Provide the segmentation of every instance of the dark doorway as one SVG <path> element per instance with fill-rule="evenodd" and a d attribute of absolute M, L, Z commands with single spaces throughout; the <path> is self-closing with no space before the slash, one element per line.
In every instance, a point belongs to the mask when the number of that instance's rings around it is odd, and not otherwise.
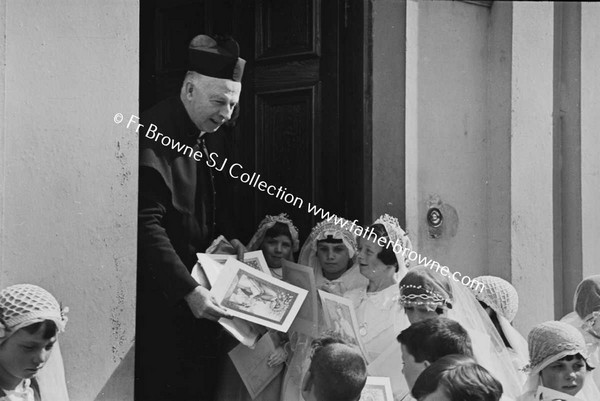
<path fill-rule="evenodd" d="M 260 179 L 302 199 L 302 207 L 295 206 L 230 177 L 225 169 L 221 174 L 226 175 L 228 196 L 221 206 L 237 222 L 242 242 L 248 240 L 265 214 L 288 213 L 300 230 L 302 241 L 308 234 L 312 226 L 322 218 L 308 213 L 308 204 L 315 204 L 329 212 L 370 223 L 363 218 L 370 218 L 370 120 L 369 72 L 365 62 L 368 57 L 368 19 L 367 0 L 206 0 L 202 1 L 144 0 L 141 4 L 140 83 L 140 110 L 144 110 L 163 98 L 179 93 L 185 70 L 187 45 L 192 37 L 200 33 L 229 34 L 239 42 L 242 56 L 247 62 L 244 76 L 239 118 L 234 126 L 220 129 L 226 144 L 224 157 L 243 166 L 243 172 L 260 174 Z"/>

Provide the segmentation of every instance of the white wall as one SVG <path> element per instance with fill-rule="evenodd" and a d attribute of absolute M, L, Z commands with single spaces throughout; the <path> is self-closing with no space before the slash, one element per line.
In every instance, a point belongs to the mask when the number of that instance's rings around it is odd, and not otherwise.
<path fill-rule="evenodd" d="M 521 310 L 517 318 L 518 327 L 525 332 L 535 324 L 554 318 L 553 259 L 553 169 L 552 140 L 554 19 L 552 3 L 513 2 L 512 32 L 511 149 L 511 247 L 513 282 L 519 293 Z"/>
<path fill-rule="evenodd" d="M 583 277 L 595 274 L 600 274 L 600 209 L 598 205 L 600 194 L 600 115 L 600 82 L 598 78 L 598 71 L 600 71 L 600 31 L 598 23 L 600 19 L 600 3 L 588 2 L 582 2 L 581 29 L 582 42 L 581 47 L 581 156 L 582 220 Z"/>
<path fill-rule="evenodd" d="M 40 284 L 71 309 L 66 332 L 60 339 L 65 362 L 71 401 L 96 399 L 102 388 L 110 388 L 109 379 L 131 347 L 134 335 L 137 184 L 137 167 L 138 155 L 136 135 L 113 122 L 114 113 L 137 114 L 138 88 L 139 7 L 137 0 L 89 1 L 3 0 L 0 4 L 0 24 L 6 36 L 4 45 L 0 45 L 0 100 L 5 97 L 5 107 L 0 109 L 1 198 L 0 283 L 2 287 L 19 282 Z M 133 372 L 129 369 L 121 382 L 120 399 L 132 398 Z"/>
<path fill-rule="evenodd" d="M 487 272 L 487 213 L 486 186 L 488 181 L 486 95 L 487 63 L 487 34 L 490 9 L 460 2 L 407 1 L 406 138 L 407 224 L 420 253 L 471 277 Z M 453 229 L 443 233 L 439 238 L 430 238 L 426 220 L 429 200 L 437 197 L 445 204 L 445 224 Z M 451 214 L 453 208 L 457 215 Z"/>

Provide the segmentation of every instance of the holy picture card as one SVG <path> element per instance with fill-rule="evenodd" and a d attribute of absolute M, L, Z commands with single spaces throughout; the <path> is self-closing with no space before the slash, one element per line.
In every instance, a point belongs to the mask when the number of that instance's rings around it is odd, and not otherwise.
<path fill-rule="evenodd" d="M 238 258 L 234 255 L 218 254 L 210 254 L 206 253 L 205 255 L 209 256 L 209 257 L 217 262 L 222 265 L 224 265 L 228 259 L 234 258 L 232 259 L 236 259 Z"/>
<path fill-rule="evenodd" d="M 290 328 L 290 331 L 302 333 L 314 338 L 318 335 L 318 314 L 319 310 L 318 297 L 315 278 L 313 269 L 309 267 L 284 260 L 282 263 L 282 269 L 283 281 L 304 289 L 308 291 L 307 297 L 297 315 Z"/>
<path fill-rule="evenodd" d="M 259 251 L 245 252 L 244 257 L 243 263 L 257 270 L 261 271 L 266 274 L 271 275 L 271 272 L 266 261 L 262 251 L 258 250 Z"/>
<path fill-rule="evenodd" d="M 211 287 L 215 284 L 220 274 L 224 269 L 224 265 L 214 258 L 215 255 L 213 255 L 202 253 L 197 253 L 198 262 L 194 267 L 191 274 L 194 279 L 200 283 L 198 276 L 202 273 L 198 269 L 198 267 L 202 269 Z M 229 258 L 234 258 L 233 256 L 223 255 L 218 256 Z"/>
<path fill-rule="evenodd" d="M 275 344 L 270 334 L 266 332 L 255 345 L 254 349 L 250 349 L 241 345 L 236 346 L 233 350 L 228 353 L 252 399 L 255 399 L 265 388 L 281 371 L 286 364 L 280 364 L 274 367 L 269 367 L 267 363 L 269 357 L 276 349 Z"/>
<path fill-rule="evenodd" d="M 390 380 L 388 377 L 378 377 L 368 376 L 365 386 L 361 393 L 360 401 L 393 401 L 393 397 Z"/>
<path fill-rule="evenodd" d="M 358 328 L 358 324 L 355 312 L 354 306 L 351 300 L 346 298 L 329 293 L 322 290 L 318 290 L 319 296 L 321 298 L 324 318 L 326 324 L 329 330 L 333 330 L 359 348 L 367 361 L 367 353 L 360 339 Z"/>
<path fill-rule="evenodd" d="M 226 263 L 211 291 L 216 300 L 232 315 L 251 322 L 286 333 L 299 311 L 307 295 L 308 291 L 275 278 L 261 271 L 252 268 L 234 259 L 230 259 Z"/>
<path fill-rule="evenodd" d="M 255 324 L 239 318 L 235 317 L 232 319 L 225 319 L 223 318 L 218 321 L 230 334 L 244 345 L 253 348 L 260 336 L 259 329 Z M 203 282 L 201 275 L 203 275 L 207 278 L 211 288 L 217 281 L 224 268 L 220 263 L 213 259 L 213 255 L 197 253 L 198 262 L 192 270 L 191 275 L 198 283 Z M 228 257 L 236 260 L 232 255 Z"/>

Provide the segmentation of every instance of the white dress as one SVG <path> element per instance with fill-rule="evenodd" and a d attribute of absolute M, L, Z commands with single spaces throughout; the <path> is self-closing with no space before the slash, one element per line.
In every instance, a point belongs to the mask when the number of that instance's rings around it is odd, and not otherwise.
<path fill-rule="evenodd" d="M 341 296 L 347 292 L 354 289 L 363 289 L 367 287 L 368 283 L 368 279 L 361 274 L 358 264 L 353 266 L 342 274 L 339 278 L 332 280 L 327 279 L 323 274 L 320 265 L 315 268 L 315 275 L 316 287 L 333 294 Z"/>
<path fill-rule="evenodd" d="M 365 288 L 352 290 L 343 295 L 352 300 L 355 306 L 356 315 L 359 326 L 359 335 L 367 353 L 368 371 L 371 376 L 382 376 L 390 378 L 395 399 L 403 397 L 410 391 L 402 373 L 401 347 L 396 338 L 401 331 L 409 327 L 410 323 L 403 309 L 398 302 L 399 294 L 399 285 L 395 284 L 378 292 L 367 292 Z"/>

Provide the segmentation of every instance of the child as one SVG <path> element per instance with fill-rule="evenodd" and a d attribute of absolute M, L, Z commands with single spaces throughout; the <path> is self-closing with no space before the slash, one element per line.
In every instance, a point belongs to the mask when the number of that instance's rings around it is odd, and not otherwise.
<path fill-rule="evenodd" d="M 535 326 L 528 335 L 529 352 L 531 360 L 527 368 L 529 375 L 525 388 L 525 393 L 519 397 L 518 401 L 565 399 L 563 400 L 600 401 L 600 395 L 592 380 L 586 380 L 589 371 L 593 369 L 588 359 L 588 354 L 583 336 L 575 327 L 563 322 L 549 321 Z"/>
<path fill-rule="evenodd" d="M 403 366 L 402 370 L 408 385 L 412 389 L 419 375 L 430 365 L 442 357 L 451 354 L 459 354 L 473 357 L 473 352 L 470 338 L 467 332 L 459 323 L 444 317 L 439 317 L 418 321 L 400 333 L 396 339 L 401 343 Z"/>
<path fill-rule="evenodd" d="M 442 357 L 423 371 L 415 383 L 412 392 L 413 397 L 420 401 L 432 401 L 436 400 L 453 401 L 499 401 L 502 395 L 502 385 L 486 369 L 479 365 L 469 356 L 452 354 Z"/>
<path fill-rule="evenodd" d="M 587 278 L 580 282 L 576 289 L 574 299 L 574 311 L 561 319 L 561 321 L 571 324 L 581 332 L 585 340 L 592 364 L 597 367 L 600 366 L 600 275 L 595 275 Z M 600 369 L 596 369 L 593 373 L 596 386 L 600 388 Z"/>
<path fill-rule="evenodd" d="M 248 251 L 262 250 L 263 254 L 273 276 L 279 279 L 282 279 L 282 260 L 294 261 L 294 252 L 297 252 L 299 248 L 298 231 L 286 214 L 282 214 L 276 215 L 267 215 L 261 222 L 255 234 L 246 247 Z"/>
<path fill-rule="evenodd" d="M 359 350 L 347 344 L 337 336 L 325 336 L 312 341 L 312 355 L 311 362 L 302 384 L 302 394 L 305 401 L 328 401 L 332 400 L 345 401 L 358 401 L 367 379 L 367 373 L 366 364 Z"/>
<path fill-rule="evenodd" d="M 51 398 L 44 394 L 63 394 L 61 398 L 67 397 L 64 379 L 64 372 L 54 372 L 55 376 L 63 379 L 63 383 L 39 383 L 36 377 L 38 373 L 45 373 L 42 369 L 48 360 L 56 342 L 58 333 L 64 331 L 67 320 L 66 315 L 67 309 L 62 309 L 54 297 L 47 291 L 37 286 L 28 284 L 12 285 L 0 292 L 0 400 L 5 401 L 46 401 Z"/>
<path fill-rule="evenodd" d="M 484 309 L 498 332 L 511 358 L 514 368 L 518 372 L 522 379 L 521 385 L 525 383 L 526 377 L 520 370 L 528 362 L 529 358 L 526 339 L 511 325 L 518 311 L 519 298 L 516 289 L 507 281 L 495 276 L 481 276 L 474 279 L 485 286 L 482 291 L 472 288 L 471 289 L 476 298 Z"/>
<path fill-rule="evenodd" d="M 332 221 L 323 220 L 314 227 L 304 244 L 300 252 L 298 263 L 313 268 L 315 275 L 316 287 L 331 293 L 341 296 L 346 292 L 358 288 L 366 288 L 368 281 L 360 272 L 358 265 L 354 263 L 356 258 L 357 243 L 354 233 L 347 228 Z"/>

